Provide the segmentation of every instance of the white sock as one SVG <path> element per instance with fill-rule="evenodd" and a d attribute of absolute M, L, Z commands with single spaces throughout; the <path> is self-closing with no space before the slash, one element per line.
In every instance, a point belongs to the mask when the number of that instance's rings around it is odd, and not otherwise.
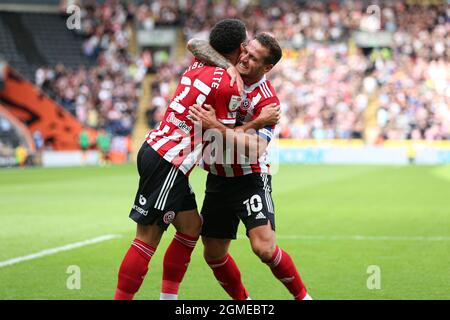
<path fill-rule="evenodd" d="M 176 294 L 160 293 L 160 300 L 178 300 L 178 295 Z"/>
<path fill-rule="evenodd" d="M 308 294 L 306 294 L 304 298 L 301 300 L 313 300 L 311 296 Z"/>

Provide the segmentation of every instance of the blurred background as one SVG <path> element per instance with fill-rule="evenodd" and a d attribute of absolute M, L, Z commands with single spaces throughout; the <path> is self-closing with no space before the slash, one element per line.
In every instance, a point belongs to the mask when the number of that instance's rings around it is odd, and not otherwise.
<path fill-rule="evenodd" d="M 193 37 L 207 39 L 209 30 L 219 20 L 226 17 L 236 17 L 246 22 L 250 37 L 260 31 L 270 31 L 278 38 L 284 50 L 283 59 L 269 75 L 282 104 L 283 115 L 279 127 L 280 162 L 305 163 L 450 163 L 450 109 L 450 9 L 446 0 L 410 1 L 338 1 L 263 1 L 241 0 L 232 1 L 184 0 L 125 1 L 59 0 L 0 0 L 0 166 L 33 165 L 69 165 L 96 164 L 108 161 L 119 163 L 130 161 L 149 129 L 158 126 L 181 74 L 193 59 L 185 50 L 186 41 Z"/>
<path fill-rule="evenodd" d="M 250 37 L 261 31 L 271 31 L 283 47 L 283 59 L 268 76 L 282 103 L 282 119 L 271 145 L 274 162 L 281 164 L 273 180 L 273 195 L 277 212 L 277 243 L 292 255 L 313 299 L 449 299 L 450 205 L 450 12 L 448 0 L 400 1 L 389 0 L 272 1 L 154 0 L 116 1 L 0 0 L 0 168 L 0 179 L 0 299 L 112 299 L 116 285 L 118 268 L 136 228 L 128 217 L 139 179 L 134 158 L 149 129 L 158 125 L 184 69 L 191 63 L 192 57 L 186 50 L 186 41 L 194 37 L 207 39 L 210 28 L 220 19 L 234 16 L 246 22 Z M 231 250 L 253 299 L 291 299 L 288 293 L 252 253 L 242 228 Z M 180 291 L 181 299 L 228 299 L 202 258 L 202 244 L 198 244 Z M 153 259 L 138 299 L 159 299 L 163 254 L 175 230 L 170 227 Z M 189 177 L 200 208 L 204 194 L 206 172 L 196 169 Z M 80 289 L 70 285 L 70 276 L 73 265 L 83 272 Z M 373 266 L 382 273 L 380 287 L 370 282 Z"/>

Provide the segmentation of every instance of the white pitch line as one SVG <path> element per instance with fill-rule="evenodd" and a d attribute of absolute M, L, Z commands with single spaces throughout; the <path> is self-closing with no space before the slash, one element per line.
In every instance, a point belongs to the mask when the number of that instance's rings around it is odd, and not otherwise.
<path fill-rule="evenodd" d="M 297 235 L 277 235 L 276 238 L 282 240 L 309 240 L 332 241 L 344 240 L 361 241 L 450 241 L 450 237 L 440 236 L 433 237 L 413 236 L 364 236 L 360 235 L 350 236 L 332 236 L 310 235 L 303 235 L 305 236 Z M 248 238 L 244 235 L 238 235 L 238 239 L 245 239 Z"/>
<path fill-rule="evenodd" d="M 121 235 L 109 234 L 110 235 L 105 235 L 94 238 L 58 247 L 44 250 L 39 252 L 24 256 L 17 257 L 15 258 L 0 262 L 0 268 L 8 266 L 19 263 L 25 261 L 31 260 L 54 254 L 65 251 L 73 250 L 74 249 L 93 244 L 110 240 L 121 237 Z"/>

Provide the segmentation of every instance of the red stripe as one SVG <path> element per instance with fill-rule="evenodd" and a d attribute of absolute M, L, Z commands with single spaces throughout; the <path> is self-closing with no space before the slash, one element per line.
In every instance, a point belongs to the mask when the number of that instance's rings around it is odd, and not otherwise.
<path fill-rule="evenodd" d="M 218 164 L 215 164 L 215 167 L 218 175 L 221 176 L 226 176 L 225 171 L 222 165 Z"/>
<path fill-rule="evenodd" d="M 203 169 L 209 172 L 210 172 L 210 167 L 208 163 L 207 165 L 204 161 L 203 163 Z"/>

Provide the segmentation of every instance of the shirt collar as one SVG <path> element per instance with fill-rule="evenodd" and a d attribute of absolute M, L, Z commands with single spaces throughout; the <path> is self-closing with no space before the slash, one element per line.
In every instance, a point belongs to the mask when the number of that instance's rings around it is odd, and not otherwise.
<path fill-rule="evenodd" d="M 249 93 L 253 91 L 256 88 L 262 84 L 262 83 L 266 81 L 266 76 L 264 75 L 259 81 L 249 86 L 248 86 L 244 84 L 244 89 L 245 93 Z"/>

